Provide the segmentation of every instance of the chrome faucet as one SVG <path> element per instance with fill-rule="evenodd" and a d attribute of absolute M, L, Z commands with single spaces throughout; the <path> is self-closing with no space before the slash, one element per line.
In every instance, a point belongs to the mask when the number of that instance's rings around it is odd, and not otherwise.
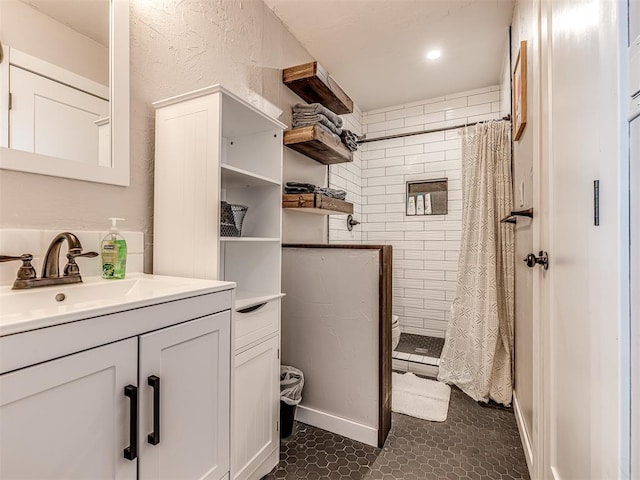
<path fill-rule="evenodd" d="M 26 289 L 45 286 L 54 285 L 78 283 L 82 282 L 79 268 L 75 260 L 79 257 L 95 257 L 99 254 L 95 252 L 90 252 L 82 253 L 82 246 L 78 238 L 73 234 L 69 232 L 64 232 L 59 234 L 51 241 L 44 258 L 41 278 L 37 278 L 35 270 L 31 264 L 32 255 L 26 254 L 18 257 L 4 256 L 0 256 L 0 262 L 16 260 L 21 260 L 23 264 L 18 271 L 17 277 L 13 285 L 13 289 Z M 61 277 L 59 270 L 59 260 L 61 245 L 66 240 L 68 244 L 67 263 Z"/>

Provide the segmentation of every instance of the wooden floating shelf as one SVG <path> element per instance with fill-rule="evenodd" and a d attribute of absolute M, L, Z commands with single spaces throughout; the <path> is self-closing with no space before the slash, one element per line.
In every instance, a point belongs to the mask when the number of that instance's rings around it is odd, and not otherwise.
<path fill-rule="evenodd" d="M 305 194 L 284 194 L 282 204 L 283 208 L 323 215 L 344 215 L 353 213 L 353 204 L 342 200 L 314 193 L 309 193 Z"/>
<path fill-rule="evenodd" d="M 340 139 L 317 126 L 307 126 L 284 131 L 283 140 L 284 145 L 317 161 L 325 165 L 350 162 L 353 162 L 353 153 L 344 145 Z"/>
<path fill-rule="evenodd" d="M 283 83 L 304 100 L 309 103 L 319 103 L 327 108 L 337 114 L 345 114 L 353 112 L 353 102 L 349 97 L 336 83 L 316 61 L 288 68 L 283 70 Z"/>

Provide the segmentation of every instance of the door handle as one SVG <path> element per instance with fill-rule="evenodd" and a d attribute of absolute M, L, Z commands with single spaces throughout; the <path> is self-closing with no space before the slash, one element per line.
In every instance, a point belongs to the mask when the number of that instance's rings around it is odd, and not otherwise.
<path fill-rule="evenodd" d="M 137 387 L 132 385 L 127 385 L 124 389 L 124 395 L 130 399 L 130 446 L 124 449 L 124 458 L 128 460 L 133 460 L 137 458 L 138 416 L 138 402 Z"/>
<path fill-rule="evenodd" d="M 543 265 L 544 270 L 548 270 L 549 264 L 549 260 L 547 252 L 541 250 L 536 257 L 534 253 L 529 253 L 524 260 L 529 268 L 533 268 L 536 264 Z"/>
<path fill-rule="evenodd" d="M 153 388 L 153 432 L 148 435 L 147 440 L 149 444 L 156 445 L 160 443 L 160 378 L 154 375 L 148 376 L 148 385 Z"/>

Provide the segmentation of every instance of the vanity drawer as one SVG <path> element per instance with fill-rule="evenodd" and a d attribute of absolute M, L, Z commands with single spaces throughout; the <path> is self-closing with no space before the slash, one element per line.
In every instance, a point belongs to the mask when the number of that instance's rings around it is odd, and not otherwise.
<path fill-rule="evenodd" d="M 235 350 L 239 349 L 277 332 L 279 328 L 280 306 L 280 300 L 276 299 L 263 304 L 257 309 L 244 313 L 236 311 L 234 316 L 235 338 Z"/>

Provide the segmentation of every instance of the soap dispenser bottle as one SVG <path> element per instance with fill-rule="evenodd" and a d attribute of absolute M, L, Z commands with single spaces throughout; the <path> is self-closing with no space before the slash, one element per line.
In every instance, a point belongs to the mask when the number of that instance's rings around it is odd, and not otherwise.
<path fill-rule="evenodd" d="M 119 232 L 117 226 L 117 221 L 124 221 L 124 218 L 108 218 L 111 222 L 111 227 L 109 232 L 102 241 L 101 246 L 102 268 L 102 278 L 109 279 L 121 279 L 125 278 L 127 253 L 127 245 L 125 240 Z"/>

